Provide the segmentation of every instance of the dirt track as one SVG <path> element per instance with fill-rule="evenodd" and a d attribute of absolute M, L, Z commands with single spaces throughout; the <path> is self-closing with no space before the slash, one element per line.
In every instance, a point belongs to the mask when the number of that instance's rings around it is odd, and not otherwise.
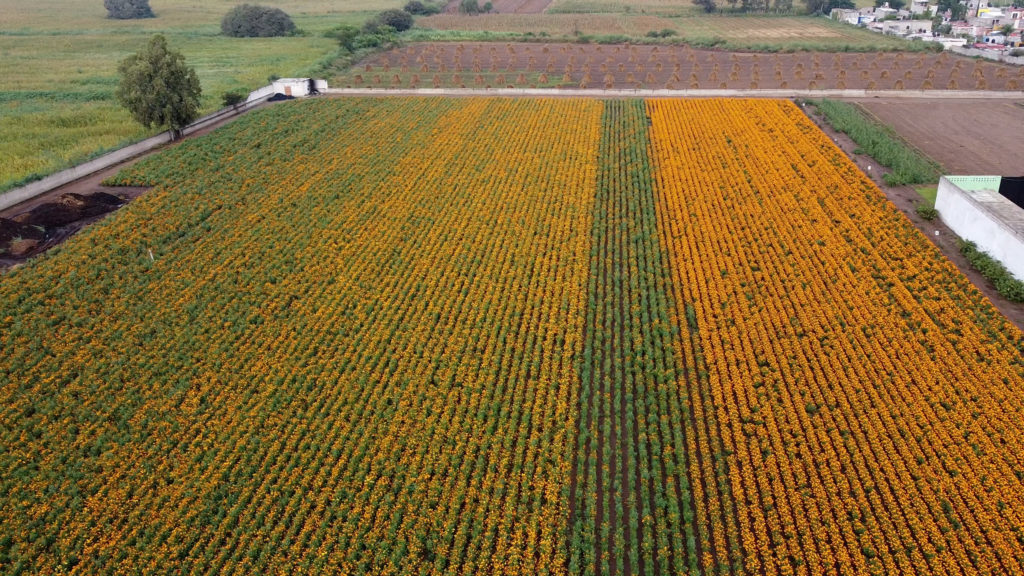
<path fill-rule="evenodd" d="M 952 174 L 1024 176 L 1024 136 L 1021 131 L 1024 126 L 1024 101 L 953 100 L 931 101 L 927 104 L 893 99 L 856 100 L 883 123 L 892 127 L 906 140 L 942 165 L 946 172 Z"/>

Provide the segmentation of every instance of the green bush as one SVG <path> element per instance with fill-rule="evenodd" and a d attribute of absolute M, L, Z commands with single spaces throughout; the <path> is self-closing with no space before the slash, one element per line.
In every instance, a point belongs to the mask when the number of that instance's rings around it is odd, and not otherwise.
<path fill-rule="evenodd" d="M 940 169 L 937 164 L 908 146 L 897 137 L 887 128 L 869 118 L 854 105 L 832 100 L 824 99 L 815 103 L 817 109 L 835 129 L 850 136 L 861 150 L 892 171 L 883 177 L 889 185 L 900 185 L 935 182 L 939 177 Z"/>
<path fill-rule="evenodd" d="M 421 2 L 418 0 L 410 0 L 403 8 L 404 11 L 412 15 L 430 15 L 439 13 L 442 9 L 434 4 Z"/>
<path fill-rule="evenodd" d="M 389 27 L 395 31 L 402 32 L 410 29 L 413 25 L 413 18 L 411 14 L 403 10 L 392 9 L 383 11 L 378 14 L 364 25 L 364 32 L 372 34 L 376 33 L 383 27 Z"/>
<path fill-rule="evenodd" d="M 229 11 L 222 20 L 221 28 L 224 35 L 232 37 L 273 37 L 293 35 L 296 31 L 296 27 L 289 16 L 280 9 L 256 5 L 242 4 Z"/>
<path fill-rule="evenodd" d="M 1017 279 L 998 261 L 979 249 L 975 243 L 967 240 L 960 240 L 958 243 L 960 251 L 974 268 L 993 284 L 1000 295 L 1012 302 L 1020 303 L 1024 302 L 1024 282 Z"/>
<path fill-rule="evenodd" d="M 915 208 L 915 212 L 922 218 L 928 221 L 934 220 L 938 215 L 937 210 L 933 207 L 926 204 L 918 204 Z"/>
<path fill-rule="evenodd" d="M 154 14 L 149 4 L 149 0 L 104 0 L 104 5 L 110 18 L 117 19 L 130 19 L 153 18 Z"/>
<path fill-rule="evenodd" d="M 246 101 L 248 94 L 246 91 L 240 89 L 229 91 L 224 93 L 222 97 L 222 103 L 224 107 L 231 107 L 236 106 Z"/>

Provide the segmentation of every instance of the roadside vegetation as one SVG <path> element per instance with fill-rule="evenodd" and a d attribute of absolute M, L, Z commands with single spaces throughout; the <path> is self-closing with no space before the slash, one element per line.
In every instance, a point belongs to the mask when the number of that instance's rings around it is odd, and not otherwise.
<path fill-rule="evenodd" d="M 1018 303 L 1024 303 L 1024 282 L 1016 278 L 1006 269 L 1004 265 L 985 252 L 980 250 L 974 242 L 962 239 L 958 241 L 959 251 L 965 256 L 970 264 L 988 280 L 993 284 L 999 294 L 1008 300 Z"/>
<path fill-rule="evenodd" d="M 125 20 L 110 18 L 102 0 L 54 0 L 44 3 L 27 3 L 17 0 L 0 0 L 0 74 L 4 78 L 0 91 L 0 192 L 21 185 L 151 135 L 155 131 L 139 127 L 113 96 L 118 85 L 117 64 L 141 49 L 154 34 L 163 34 L 170 45 L 179 49 L 197 73 L 202 87 L 200 115 L 220 108 L 225 92 L 247 92 L 266 84 L 271 76 L 302 76 L 312 74 L 338 57 L 338 43 L 323 34 L 345 23 L 358 27 L 383 10 L 403 7 L 403 0 L 354 0 L 341 6 L 325 0 L 275 0 L 272 5 L 286 11 L 303 34 L 277 38 L 228 38 L 221 33 L 221 20 L 231 5 L 220 3 L 199 3 L 186 0 L 163 0 L 152 7 L 156 18 Z"/>
<path fill-rule="evenodd" d="M 936 182 L 940 174 L 939 165 L 908 145 L 890 129 L 871 118 L 859 107 L 853 104 L 827 99 L 810 101 L 816 108 L 835 129 L 850 136 L 858 146 L 857 153 L 862 153 L 872 157 L 880 164 L 892 170 L 883 179 L 890 185 L 926 184 Z"/>

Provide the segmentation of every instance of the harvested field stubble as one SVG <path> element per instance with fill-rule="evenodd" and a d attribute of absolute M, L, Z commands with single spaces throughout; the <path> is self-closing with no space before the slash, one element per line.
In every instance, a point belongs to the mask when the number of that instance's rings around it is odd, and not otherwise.
<path fill-rule="evenodd" d="M 686 46 L 546 44 L 520 43 L 416 43 L 388 52 L 377 54 L 357 65 L 349 74 L 333 79 L 332 84 L 350 87 L 372 86 L 372 77 L 386 72 L 395 87 L 427 86 L 421 79 L 437 74 L 439 86 L 537 86 L 672 89 L 770 89 L 774 88 L 811 89 L 936 90 L 957 87 L 965 89 L 1004 91 L 1024 90 L 1024 73 L 1013 67 L 989 61 L 975 61 L 943 53 L 829 53 L 809 52 L 765 54 L 696 49 Z"/>

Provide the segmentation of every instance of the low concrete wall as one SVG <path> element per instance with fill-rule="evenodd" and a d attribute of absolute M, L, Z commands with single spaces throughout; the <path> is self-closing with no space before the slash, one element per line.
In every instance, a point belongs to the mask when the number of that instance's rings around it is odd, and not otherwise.
<path fill-rule="evenodd" d="M 1008 51 L 981 50 L 973 48 L 961 47 L 954 47 L 949 50 L 959 54 L 971 57 L 982 57 L 988 59 L 1015 65 L 1020 65 L 1024 66 L 1024 57 L 1020 56 L 1016 57 L 1008 55 Z"/>
<path fill-rule="evenodd" d="M 0 193 L 0 211 L 9 208 L 64 185 L 113 166 L 159 147 L 171 141 L 171 133 L 167 131 L 142 141 L 108 153 L 87 162 L 56 173 L 21 187 Z M 183 135 L 189 135 L 227 118 L 238 115 L 264 102 L 274 94 L 273 86 L 267 86 L 251 93 L 245 103 L 232 107 L 225 108 L 203 117 L 183 129 Z"/>
<path fill-rule="evenodd" d="M 1024 224 L 1024 214 L 1020 214 L 1021 209 L 995 192 L 983 191 L 965 191 L 943 176 L 939 183 L 935 206 L 943 222 L 960 237 L 973 242 L 983 251 L 999 261 L 1017 278 L 1024 280 L 1024 226 L 1013 223 L 1017 217 Z M 1008 219 L 999 216 L 1008 215 Z"/>

